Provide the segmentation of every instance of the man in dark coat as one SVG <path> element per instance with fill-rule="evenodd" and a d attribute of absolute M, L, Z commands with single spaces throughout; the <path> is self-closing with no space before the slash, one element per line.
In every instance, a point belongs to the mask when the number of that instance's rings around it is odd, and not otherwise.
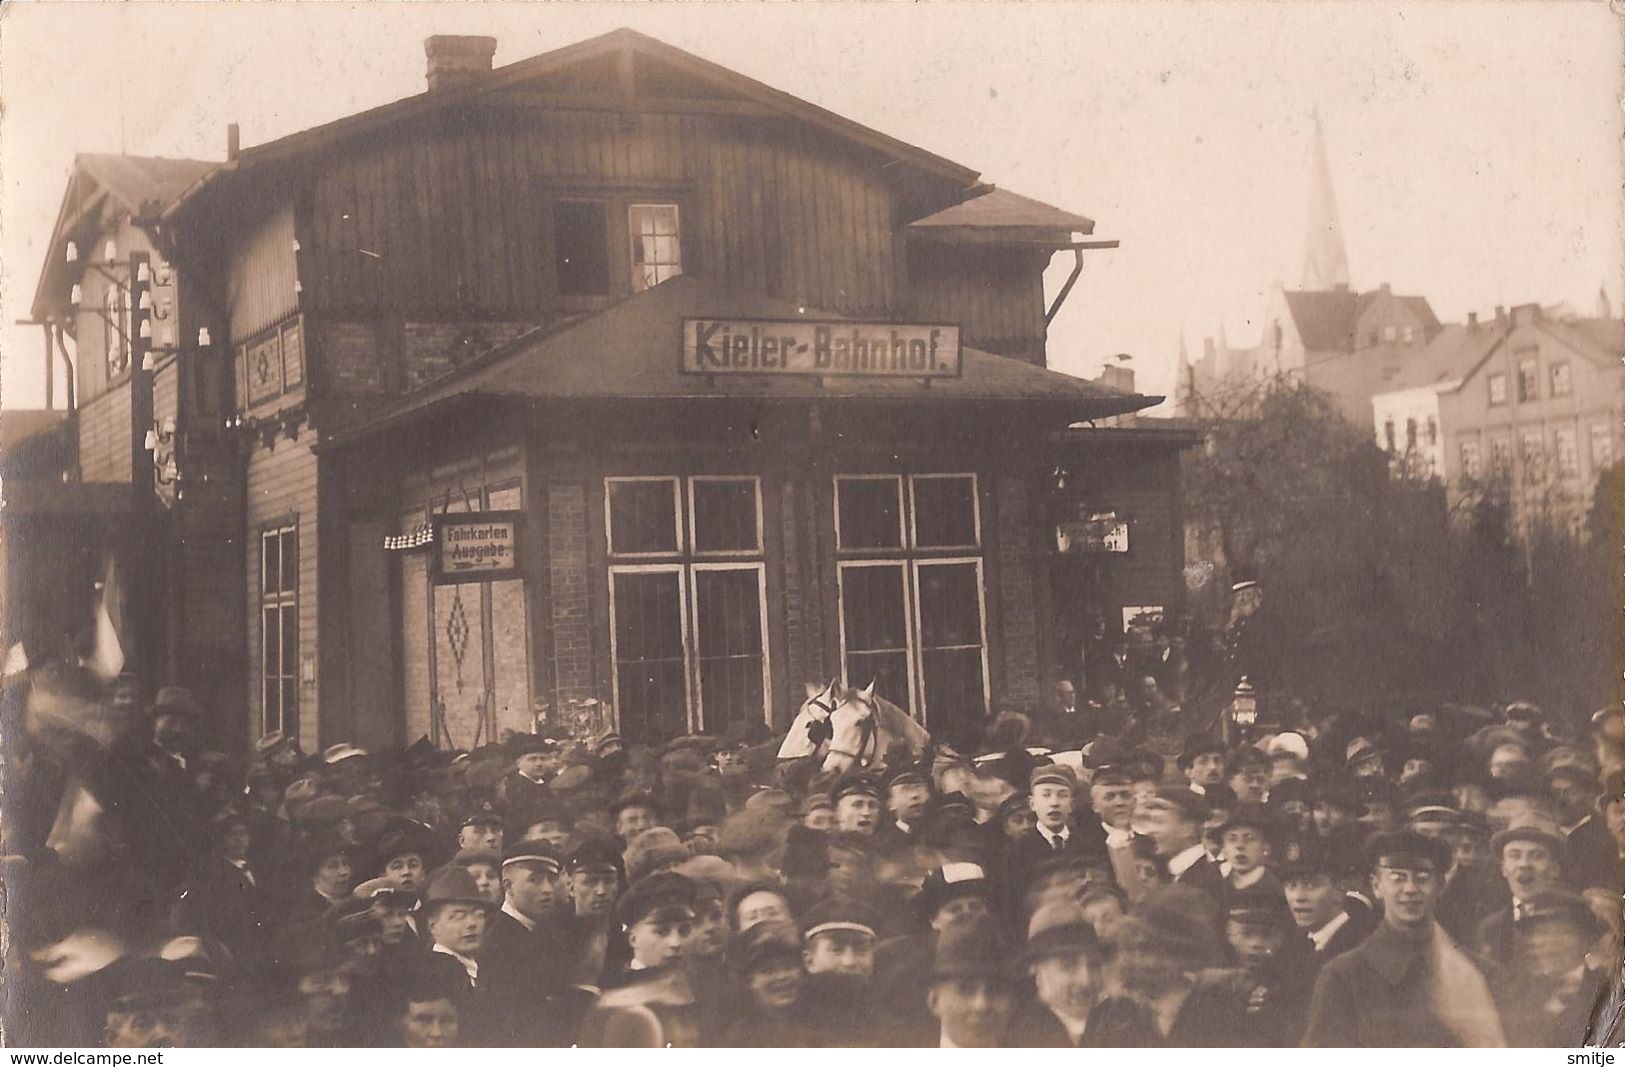
<path fill-rule="evenodd" d="M 1093 1013 L 1100 998 L 1109 949 L 1089 923 L 1081 906 L 1065 899 L 1040 906 L 1029 923 L 1026 949 L 1021 957 L 1034 981 L 1033 995 L 1018 999 L 1003 1044 L 1007 1046 L 1037 1048 L 1120 1047 L 1136 1044 L 1143 1030 L 1120 1026 L 1113 1032 L 1102 1025 L 1103 1018 Z"/>
<path fill-rule="evenodd" d="M 508 847 L 502 861 L 503 906 L 491 919 L 478 959 L 483 995 L 489 1003 L 495 1031 L 490 1035 L 493 1043 L 508 1046 L 559 1046 L 569 1044 L 573 1035 L 562 1033 L 556 1011 L 550 1010 L 564 990 L 563 932 L 558 913 L 563 893 L 558 884 L 562 873 L 562 860 L 546 841 L 522 841 Z"/>
<path fill-rule="evenodd" d="M 1168 873 L 1173 885 L 1197 890 L 1208 896 L 1217 908 L 1225 908 L 1228 885 L 1218 866 L 1208 854 L 1202 841 L 1207 807 L 1202 798 L 1187 789 L 1165 788 L 1141 803 L 1139 816 L 1152 840 L 1157 857 Z"/>
<path fill-rule="evenodd" d="M 1408 831 L 1379 835 L 1371 844 L 1374 889 L 1383 906 L 1383 920 L 1362 945 L 1324 964 L 1315 985 L 1303 1044 L 1307 1047 L 1503 1047 L 1506 1042 L 1490 981 L 1480 963 L 1456 946 L 1434 921 L 1434 912 L 1452 859 L 1444 841 Z"/>
<path fill-rule="evenodd" d="M 1516 995 L 1507 999 L 1506 1018 L 1509 1041 L 1515 1046 L 1554 1047 L 1607 1044 L 1606 1035 L 1599 1032 L 1608 997 L 1607 974 L 1587 964 L 1587 951 L 1605 934 L 1605 928 L 1583 897 L 1560 888 L 1532 897 L 1513 926 Z"/>
<path fill-rule="evenodd" d="M 1316 841 L 1292 841 L 1278 870 L 1287 906 L 1298 929 L 1309 939 L 1314 953 L 1322 963 L 1351 950 L 1363 941 L 1375 924 L 1373 916 L 1364 907 L 1353 907 L 1334 876 L 1332 857 Z"/>
<path fill-rule="evenodd" d="M 1510 826 L 1494 835 L 1491 846 L 1511 896 L 1509 905 L 1482 920 L 1475 931 L 1474 950 L 1505 966 L 1512 961 L 1514 925 L 1534 898 L 1561 886 L 1566 843 L 1559 827 L 1542 816 L 1529 815 L 1514 820 Z"/>
<path fill-rule="evenodd" d="M 1007 918 L 1013 922 L 1018 921 L 1036 870 L 1043 863 L 1061 857 L 1075 857 L 1087 862 L 1104 861 L 1104 848 L 1087 833 L 1075 830 L 1073 805 L 1077 787 L 1076 779 L 1069 767 L 1052 763 L 1035 768 L 1030 777 L 1029 802 L 1036 818 L 1034 827 L 1023 836 L 1011 842 L 1005 853 L 1001 882 L 1000 904 Z M 1097 827 L 1091 827 L 1103 838 Z"/>

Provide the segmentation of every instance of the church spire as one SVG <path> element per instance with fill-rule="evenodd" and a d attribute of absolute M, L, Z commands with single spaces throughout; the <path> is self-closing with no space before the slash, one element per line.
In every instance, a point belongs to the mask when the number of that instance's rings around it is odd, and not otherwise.
<path fill-rule="evenodd" d="M 1314 115 L 1314 139 L 1311 184 L 1307 226 L 1307 244 L 1301 285 L 1302 289 L 1310 291 L 1346 290 L 1350 283 L 1348 262 L 1333 189 L 1331 172 L 1319 112 Z"/>

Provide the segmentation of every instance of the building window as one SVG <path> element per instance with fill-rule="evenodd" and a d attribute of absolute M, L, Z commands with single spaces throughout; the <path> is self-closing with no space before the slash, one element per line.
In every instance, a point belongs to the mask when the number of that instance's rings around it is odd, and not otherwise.
<path fill-rule="evenodd" d="M 1552 363 L 1550 370 L 1552 396 L 1568 396 L 1572 394 L 1572 376 L 1570 364 L 1566 362 Z"/>
<path fill-rule="evenodd" d="M 972 473 L 837 476 L 835 490 L 842 673 L 848 685 L 865 686 L 874 681 L 879 695 L 951 734 L 985 717 L 989 700 L 978 479 Z"/>
<path fill-rule="evenodd" d="M 1518 367 L 1518 402 L 1523 403 L 1533 402 L 1538 399 L 1538 363 L 1533 357 L 1519 360 Z"/>
<path fill-rule="evenodd" d="M 1589 431 L 1592 468 L 1594 474 L 1598 473 L 1614 464 L 1614 441 L 1611 427 L 1607 423 L 1591 424 Z"/>
<path fill-rule="evenodd" d="M 298 527 L 295 523 L 261 531 L 261 577 L 260 586 L 262 707 L 262 735 L 278 731 L 296 734 L 298 723 L 298 696 L 299 630 L 297 597 L 298 579 Z"/>
<path fill-rule="evenodd" d="M 1427 443 L 1430 448 L 1436 447 L 1438 443 L 1439 431 L 1438 422 L 1435 416 L 1429 415 L 1426 420 L 1426 435 Z"/>
<path fill-rule="evenodd" d="M 1384 422 L 1384 431 L 1385 447 L 1388 452 L 1392 453 L 1397 450 L 1397 445 L 1396 424 L 1394 419 L 1390 417 Z"/>
<path fill-rule="evenodd" d="M 1503 372 L 1488 375 L 1488 402 L 1492 407 L 1507 404 L 1507 377 Z"/>
<path fill-rule="evenodd" d="M 682 274 L 682 260 L 680 242 L 679 205 L 672 203 L 634 204 L 628 207 L 628 230 L 630 237 L 631 282 L 633 291 L 641 291 Z"/>
<path fill-rule="evenodd" d="M 104 327 L 106 342 L 106 363 L 107 377 L 111 379 L 123 374 L 128 367 L 130 358 L 131 321 L 128 292 L 119 284 L 109 284 L 104 295 Z"/>
<path fill-rule="evenodd" d="M 1558 473 L 1561 478 L 1577 478 L 1579 474 L 1579 463 L 1577 433 L 1573 427 L 1555 428 L 1553 441 Z"/>
<path fill-rule="evenodd" d="M 1406 452 L 1415 452 L 1418 442 L 1418 424 L 1416 418 L 1412 417 L 1406 419 Z"/>
<path fill-rule="evenodd" d="M 1460 441 L 1459 448 L 1461 476 L 1468 479 L 1477 479 L 1481 473 L 1481 452 L 1479 439 L 1473 438 L 1465 438 Z"/>
<path fill-rule="evenodd" d="M 605 482 L 606 532 L 611 560 L 609 571 L 614 700 L 622 733 L 640 744 L 663 741 L 692 731 L 721 732 L 733 724 L 767 720 L 770 715 L 761 490 L 754 476 L 610 477 Z"/>
<path fill-rule="evenodd" d="M 1394 325 L 1388 324 L 1381 327 L 1381 334 L 1383 342 L 1393 342 L 1397 337 L 1397 330 Z"/>
<path fill-rule="evenodd" d="M 570 296 L 606 296 L 610 290 L 610 273 L 607 205 L 603 202 L 570 200 L 554 202 L 552 214 L 555 272 L 559 294 Z"/>
<path fill-rule="evenodd" d="M 1402 333 L 1402 339 L 1405 344 L 1413 344 L 1415 340 L 1415 328 L 1408 326 L 1403 328 Z"/>

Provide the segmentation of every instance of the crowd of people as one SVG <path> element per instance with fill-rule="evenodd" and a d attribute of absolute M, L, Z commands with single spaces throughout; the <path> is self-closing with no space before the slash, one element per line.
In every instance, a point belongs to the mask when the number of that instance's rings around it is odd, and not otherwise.
<path fill-rule="evenodd" d="M 635 745 L 616 735 L 517 733 L 465 753 L 429 744 L 372 752 L 345 743 L 307 754 L 293 736 L 265 736 L 243 761 L 198 748 L 207 713 L 187 691 L 168 687 L 148 698 L 129 676 L 105 687 L 85 671 L 56 666 L 13 680 L 4 696 L 7 1041 L 22 1046 L 911 1046 L 1566 1046 L 1617 1041 L 1625 810 L 1625 718 L 1617 707 L 1571 724 L 1526 702 L 1493 711 L 1445 705 L 1391 718 L 1294 707 L 1297 720 L 1224 735 L 1163 707 L 1137 731 L 1099 726 L 1106 707 L 1063 682 L 1041 713 L 1000 716 L 978 751 L 894 746 L 869 766 L 827 773 L 818 758 L 783 761 L 762 730 Z"/>

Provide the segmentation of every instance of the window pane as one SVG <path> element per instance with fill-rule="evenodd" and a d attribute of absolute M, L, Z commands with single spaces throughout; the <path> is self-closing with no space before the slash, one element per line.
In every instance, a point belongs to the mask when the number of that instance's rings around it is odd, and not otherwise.
<path fill-rule="evenodd" d="M 837 478 L 837 504 L 839 517 L 838 546 L 845 550 L 901 547 L 899 522 L 901 513 L 900 480 L 887 478 Z"/>
<path fill-rule="evenodd" d="M 926 649 L 953 646 L 980 646 L 982 640 L 977 565 L 973 563 L 924 565 L 918 566 L 921 646 Z"/>
<path fill-rule="evenodd" d="M 1605 424 L 1594 424 L 1590 429 L 1592 461 L 1594 473 L 1610 466 L 1613 461 L 1613 440 L 1611 428 Z"/>
<path fill-rule="evenodd" d="M 608 255 L 607 212 L 603 203 L 566 201 L 554 203 L 553 210 L 555 265 L 558 289 L 562 295 L 600 295 L 608 292 L 610 275 Z"/>
<path fill-rule="evenodd" d="M 262 732 L 268 734 L 282 729 L 283 720 L 281 712 L 281 684 L 275 677 L 267 677 L 263 679 L 262 692 Z"/>
<path fill-rule="evenodd" d="M 616 664 L 621 732 L 629 742 L 642 743 L 667 740 L 686 732 L 686 682 L 682 633 L 679 575 L 674 572 L 652 573 L 618 573 L 613 575 L 615 600 L 613 608 L 616 643 Z"/>
<path fill-rule="evenodd" d="M 281 674 L 280 612 L 278 608 L 270 607 L 262 610 L 262 673 L 268 678 Z"/>
<path fill-rule="evenodd" d="M 607 483 L 610 505 L 611 546 L 614 553 L 674 553 L 678 551 L 676 528 L 676 484 L 674 480 L 652 480 L 612 481 Z"/>
<path fill-rule="evenodd" d="M 299 658 L 299 642 L 297 608 L 289 604 L 281 609 L 281 642 L 282 646 L 281 663 L 283 675 L 297 677 Z"/>
<path fill-rule="evenodd" d="M 761 604 L 757 570 L 694 571 L 694 591 L 697 620 L 698 669 L 701 683 L 703 729 L 711 733 L 725 729 L 730 723 L 761 720 L 763 710 Z"/>
<path fill-rule="evenodd" d="M 848 650 L 864 651 L 906 649 L 908 645 L 904 590 L 904 573 L 902 565 L 843 567 L 841 571 L 841 593 L 846 646 Z"/>
<path fill-rule="evenodd" d="M 281 558 L 280 588 L 283 593 L 292 594 L 298 589 L 298 564 L 297 527 L 285 529 L 280 538 L 281 543 L 280 560 Z"/>
<path fill-rule="evenodd" d="M 279 724 L 279 728 L 288 731 L 297 731 L 298 719 L 297 713 L 298 707 L 297 680 L 285 678 L 281 683 L 281 704 Z"/>
<path fill-rule="evenodd" d="M 279 577 L 281 569 L 280 558 L 280 537 L 275 531 L 262 535 L 262 595 L 274 595 L 278 590 Z"/>
<path fill-rule="evenodd" d="M 754 479 L 734 479 L 724 480 L 696 479 L 692 482 L 695 537 L 694 551 L 703 552 L 735 551 L 754 552 L 760 548 L 756 503 L 756 483 Z"/>
<path fill-rule="evenodd" d="M 631 259 L 634 290 L 650 287 L 682 273 L 678 206 L 674 204 L 634 204 L 629 206 L 628 227 L 631 243 Z"/>
<path fill-rule="evenodd" d="M 982 674 L 982 659 L 980 649 L 928 650 L 922 654 L 924 690 L 924 706 L 933 734 L 947 738 L 963 737 L 972 732 L 968 728 L 986 715 Z"/>
<path fill-rule="evenodd" d="M 977 545 L 975 481 L 970 475 L 949 477 L 917 477 L 913 479 L 915 536 L 917 547 L 972 547 Z"/>
<path fill-rule="evenodd" d="M 848 652 L 846 662 L 847 679 L 855 686 L 862 688 L 874 681 L 876 694 L 906 710 L 910 708 L 908 672 L 908 659 L 906 651 L 879 653 Z"/>

